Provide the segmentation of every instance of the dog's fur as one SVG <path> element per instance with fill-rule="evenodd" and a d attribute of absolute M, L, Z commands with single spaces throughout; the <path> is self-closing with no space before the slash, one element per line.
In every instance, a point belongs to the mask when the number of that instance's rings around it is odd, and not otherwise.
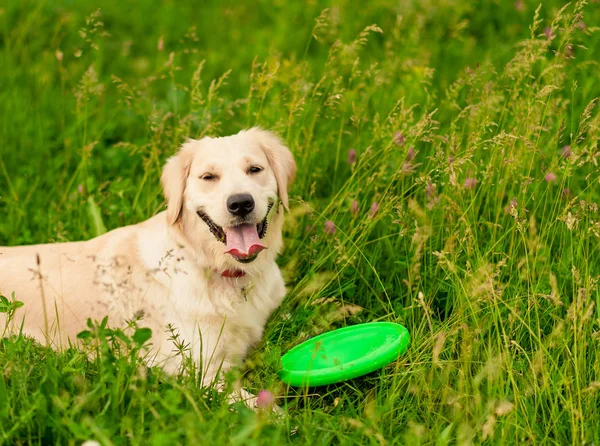
<path fill-rule="evenodd" d="M 282 246 L 283 207 L 288 205 L 287 189 L 295 174 L 295 163 L 290 152 L 274 134 L 258 128 L 253 128 L 228 137 L 190 140 L 164 166 L 162 181 L 168 209 L 141 223 L 113 230 L 89 241 L 0 248 L 0 292 L 8 297 L 14 290 L 16 299 L 26 304 L 16 312 L 12 329 L 19 329 L 23 321 L 23 333 L 60 349 L 76 341 L 76 335 L 86 328 L 87 317 L 99 320 L 106 315 L 114 327 L 143 314 L 140 325 L 151 328 L 155 362 L 169 372 L 177 372 L 182 356 L 175 355 L 166 324 L 172 324 L 189 345 L 192 358 L 203 367 L 205 380 L 213 380 L 219 369 L 225 370 L 243 358 L 249 348 L 261 338 L 267 318 L 280 303 L 285 293 L 284 282 L 275 260 Z M 241 263 L 225 251 L 225 244 L 214 236 L 198 214 L 200 210 L 223 229 L 240 223 L 227 207 L 227 198 L 238 193 L 252 194 L 256 208 L 248 217 L 254 225 L 266 218 L 269 203 L 273 204 L 265 237 L 261 242 L 267 247 L 250 263 Z M 243 277 L 222 277 L 225 271 L 245 272 Z M 263 168 L 259 173 L 248 170 L 252 166 Z M 5 315 L 0 314 L 0 327 L 5 321 Z"/>

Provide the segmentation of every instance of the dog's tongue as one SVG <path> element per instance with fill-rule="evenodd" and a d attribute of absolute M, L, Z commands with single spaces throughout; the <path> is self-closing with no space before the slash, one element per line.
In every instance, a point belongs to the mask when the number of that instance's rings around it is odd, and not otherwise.
<path fill-rule="evenodd" d="M 249 257 L 259 253 L 266 248 L 260 241 L 256 225 L 250 224 L 246 224 L 224 229 L 226 236 L 226 244 L 227 250 L 224 252 L 231 254 L 236 257 Z"/>

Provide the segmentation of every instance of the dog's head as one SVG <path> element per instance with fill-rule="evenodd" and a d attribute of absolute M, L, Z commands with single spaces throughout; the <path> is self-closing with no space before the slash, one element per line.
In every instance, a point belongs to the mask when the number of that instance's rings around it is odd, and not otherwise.
<path fill-rule="evenodd" d="M 229 255 L 224 257 L 242 263 L 252 263 L 263 249 L 269 248 L 278 252 L 281 242 L 282 213 L 279 204 L 288 207 L 288 187 L 295 175 L 295 162 L 289 150 L 274 133 L 257 128 L 252 128 L 227 137 L 190 140 L 183 145 L 179 152 L 168 160 L 162 173 L 162 183 L 167 202 L 167 220 L 169 225 L 179 226 L 189 240 L 193 240 L 220 257 L 224 253 Z"/>

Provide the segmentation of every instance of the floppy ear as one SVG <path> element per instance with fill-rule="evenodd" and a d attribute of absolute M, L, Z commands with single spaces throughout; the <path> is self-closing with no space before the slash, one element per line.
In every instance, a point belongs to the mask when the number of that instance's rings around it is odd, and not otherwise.
<path fill-rule="evenodd" d="M 186 181 L 189 174 L 191 164 L 193 156 L 192 149 L 192 144 L 197 141 L 189 139 L 181 148 L 178 153 L 168 159 L 163 169 L 161 180 L 164 194 L 167 200 L 167 220 L 169 224 L 173 225 L 180 219 L 183 209 L 183 196 L 185 191 Z"/>
<path fill-rule="evenodd" d="M 286 210 L 289 210 L 288 189 L 295 176 L 296 168 L 296 164 L 290 151 L 278 136 L 271 132 L 262 129 L 258 127 L 254 127 L 245 132 L 255 139 L 265 154 L 270 166 L 274 173 L 278 188 L 278 195 Z"/>

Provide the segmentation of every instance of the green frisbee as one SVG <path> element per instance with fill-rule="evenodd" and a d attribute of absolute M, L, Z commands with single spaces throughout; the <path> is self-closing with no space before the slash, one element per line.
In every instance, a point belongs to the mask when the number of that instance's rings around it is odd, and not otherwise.
<path fill-rule="evenodd" d="M 397 359 L 408 348 L 410 341 L 410 336 L 407 329 L 399 324 L 388 322 L 374 322 L 350 326 L 324 333 L 308 340 L 296 346 L 282 356 L 282 370 L 278 373 L 282 381 L 292 386 L 309 387 L 332 384 L 367 374 L 385 366 Z"/>

